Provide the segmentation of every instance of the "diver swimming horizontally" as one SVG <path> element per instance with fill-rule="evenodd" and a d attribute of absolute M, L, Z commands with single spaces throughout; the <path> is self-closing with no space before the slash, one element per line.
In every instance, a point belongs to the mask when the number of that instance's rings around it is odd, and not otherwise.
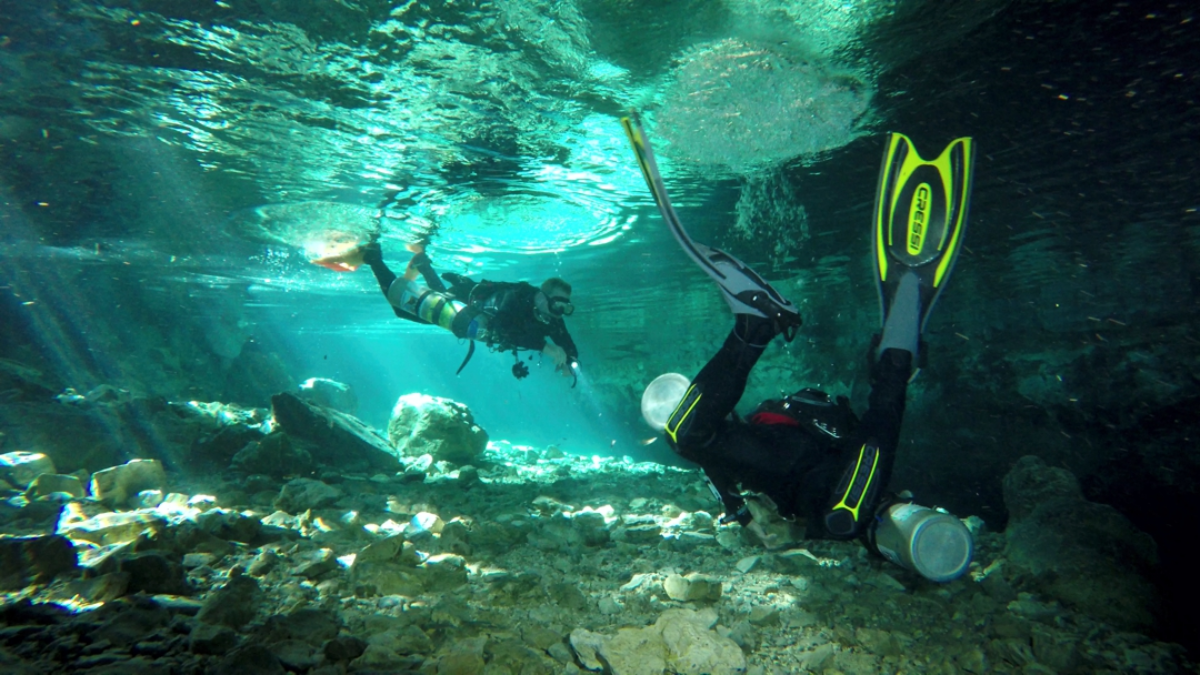
<path fill-rule="evenodd" d="M 957 578 L 967 569 L 972 553 L 971 535 L 956 517 L 902 501 L 886 491 L 897 447 L 908 382 L 917 371 L 922 348 L 920 336 L 933 305 L 949 277 L 965 231 L 974 153 L 971 138 L 956 139 L 933 162 L 922 159 L 906 136 L 891 133 L 877 188 L 873 250 L 882 314 L 882 331 L 872 342 L 869 407 L 860 421 L 842 396 L 835 402 L 822 392 L 806 388 L 782 400 L 766 400 L 744 421 L 733 412 L 744 392 L 750 372 L 776 335 L 792 340 L 802 322 L 795 306 L 745 265 L 728 254 L 692 241 L 670 205 L 647 137 L 636 115 L 622 120 L 659 208 L 681 246 L 717 283 L 735 315 L 734 326 L 723 345 L 691 381 L 675 372 L 659 377 L 645 391 L 642 408 L 647 422 L 664 433 L 674 451 L 701 467 L 724 507 L 723 523 L 735 521 L 754 532 L 767 546 L 780 545 L 754 518 L 746 499 L 772 503 L 780 516 L 804 522 L 806 538 L 862 539 L 869 549 L 936 582 Z"/>
<path fill-rule="evenodd" d="M 529 374 L 528 366 L 520 359 L 519 351 L 536 351 L 550 358 L 558 372 L 569 377 L 576 375 L 578 351 L 562 319 L 574 313 L 570 284 L 560 278 L 549 278 L 538 287 L 525 282 L 476 281 L 450 272 L 441 276 L 451 283 L 448 288 L 433 268 L 423 244 L 409 245 L 413 255 L 402 276 L 398 276 L 384 263 L 380 243 L 373 241 L 350 251 L 312 261 L 316 264 L 339 271 L 353 271 L 363 264 L 368 265 L 397 317 L 444 328 L 458 337 L 470 340 L 467 356 L 458 369 L 459 373 L 470 359 L 476 342 L 484 343 L 494 351 L 511 351 L 514 355 L 513 375 L 520 380 Z"/>

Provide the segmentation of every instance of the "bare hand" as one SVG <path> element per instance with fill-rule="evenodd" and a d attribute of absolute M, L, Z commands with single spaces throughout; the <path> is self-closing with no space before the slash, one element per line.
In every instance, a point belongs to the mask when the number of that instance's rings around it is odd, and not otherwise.
<path fill-rule="evenodd" d="M 571 369 L 564 349 L 554 344 L 546 344 L 542 351 L 542 353 L 552 359 L 555 365 L 555 370 L 561 372 L 563 375 L 568 377 L 572 375 Z"/>

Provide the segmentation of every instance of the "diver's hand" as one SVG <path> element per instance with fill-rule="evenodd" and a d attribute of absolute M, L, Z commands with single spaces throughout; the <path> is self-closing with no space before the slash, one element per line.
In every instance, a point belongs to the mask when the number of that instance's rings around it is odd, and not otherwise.
<path fill-rule="evenodd" d="M 777 534 L 767 534 L 762 527 L 757 521 L 751 521 L 746 527 L 756 536 L 767 549 L 774 549 L 778 548 L 782 545 Z"/>
<path fill-rule="evenodd" d="M 560 372 L 565 376 L 571 376 L 571 369 L 568 362 L 566 353 L 564 349 L 554 344 L 547 343 L 543 348 L 542 353 L 553 360 L 555 365 L 555 370 Z"/>

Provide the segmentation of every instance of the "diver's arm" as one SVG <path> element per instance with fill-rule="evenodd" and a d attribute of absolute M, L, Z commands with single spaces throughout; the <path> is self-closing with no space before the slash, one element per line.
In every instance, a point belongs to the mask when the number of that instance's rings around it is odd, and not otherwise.
<path fill-rule="evenodd" d="M 722 524 L 728 524 L 735 521 L 744 527 L 752 522 L 752 516 L 742 497 L 731 480 L 720 474 L 704 468 L 703 471 L 711 491 L 722 503 L 724 510 L 724 514 L 720 520 Z"/>
<path fill-rule="evenodd" d="M 555 370 L 561 372 L 566 376 L 570 376 L 572 373 L 571 363 L 568 359 L 568 354 L 563 348 L 553 343 L 548 342 L 542 348 L 541 353 L 555 362 Z"/>
<path fill-rule="evenodd" d="M 578 350 L 563 321 L 559 319 L 551 322 L 548 333 L 555 344 L 564 350 L 568 359 L 573 362 L 578 360 Z"/>

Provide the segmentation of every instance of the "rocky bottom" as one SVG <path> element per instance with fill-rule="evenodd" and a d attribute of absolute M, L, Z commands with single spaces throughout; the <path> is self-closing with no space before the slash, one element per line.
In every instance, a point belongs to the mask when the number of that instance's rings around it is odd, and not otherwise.
<path fill-rule="evenodd" d="M 870 555 L 857 543 L 803 542 L 768 551 L 737 526 L 718 526 L 712 500 L 698 472 L 613 459 L 581 457 L 493 443 L 477 466 L 423 465 L 395 475 L 336 475 L 278 481 L 260 476 L 188 481 L 172 476 L 166 490 L 139 494 L 140 508 L 109 512 L 87 498 L 71 498 L 60 510 L 10 514 L 4 530 L 21 534 L 0 548 L 4 578 L 43 581 L 8 592 L 0 617 L 0 668 L 7 673 L 379 673 L 568 675 L 592 672 L 620 675 L 767 673 L 1195 673 L 1180 647 L 1114 627 L 1032 591 L 1032 581 L 1006 566 L 1003 535 L 975 528 L 976 558 L 968 577 L 937 585 Z M 79 565 L 63 557 L 73 548 Z"/>

